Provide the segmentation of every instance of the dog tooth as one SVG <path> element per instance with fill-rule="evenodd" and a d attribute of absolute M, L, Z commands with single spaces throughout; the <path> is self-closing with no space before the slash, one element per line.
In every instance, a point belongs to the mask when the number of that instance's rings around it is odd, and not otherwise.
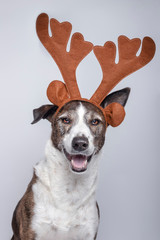
<path fill-rule="evenodd" d="M 86 159 L 83 166 L 84 168 L 87 164 L 87 160 Z"/>

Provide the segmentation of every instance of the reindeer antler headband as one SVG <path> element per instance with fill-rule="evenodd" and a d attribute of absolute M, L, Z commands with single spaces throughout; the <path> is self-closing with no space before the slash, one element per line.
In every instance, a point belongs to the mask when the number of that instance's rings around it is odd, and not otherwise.
<path fill-rule="evenodd" d="M 116 47 L 114 43 L 110 41 L 106 42 L 103 46 L 93 46 L 93 44 L 84 40 L 83 35 L 79 33 L 74 33 L 71 39 L 70 50 L 68 53 L 66 50 L 67 44 L 71 33 L 72 25 L 68 22 L 59 23 L 56 19 L 50 19 L 50 25 L 52 36 L 50 37 L 48 32 L 49 16 L 43 13 L 38 16 L 36 24 L 37 33 L 40 40 L 44 46 L 52 56 L 59 68 L 63 77 L 65 84 L 62 82 L 57 80 L 50 83 L 47 90 L 47 94 L 48 98 L 51 102 L 59 107 L 57 111 L 58 112 L 64 104 L 70 101 L 77 100 L 90 102 L 98 107 L 103 113 L 107 123 L 113 126 L 118 126 L 123 121 L 125 114 L 123 106 L 117 103 L 111 103 L 106 108 L 102 109 L 100 105 L 101 103 L 108 94 L 123 78 L 139 69 L 149 63 L 153 57 L 155 52 L 155 43 L 151 38 L 147 37 L 143 39 L 141 52 L 139 56 L 136 56 L 141 44 L 141 40 L 137 38 L 131 40 L 124 36 L 120 36 L 118 39 L 119 60 L 118 64 L 115 63 L 116 51 Z M 92 49 L 101 66 L 103 73 L 103 78 L 98 88 L 91 98 L 90 100 L 82 98 L 76 80 L 76 69 L 84 57 L 92 51 Z"/>

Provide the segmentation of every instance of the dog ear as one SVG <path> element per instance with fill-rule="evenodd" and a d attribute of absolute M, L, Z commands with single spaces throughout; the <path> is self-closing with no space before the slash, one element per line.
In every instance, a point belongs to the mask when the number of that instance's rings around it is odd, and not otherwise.
<path fill-rule="evenodd" d="M 34 119 L 32 123 L 30 124 L 34 124 L 36 123 L 42 119 L 46 119 L 50 121 L 51 123 L 51 119 L 54 114 L 58 108 L 58 106 L 54 105 L 44 105 L 38 108 L 33 110 L 33 115 Z"/>
<path fill-rule="evenodd" d="M 123 107 L 125 106 L 129 96 L 130 92 L 130 88 L 126 88 L 122 89 L 118 91 L 116 91 L 110 94 L 102 101 L 101 106 L 103 108 L 104 108 L 110 104 L 113 103 L 118 103 L 122 105 Z"/>

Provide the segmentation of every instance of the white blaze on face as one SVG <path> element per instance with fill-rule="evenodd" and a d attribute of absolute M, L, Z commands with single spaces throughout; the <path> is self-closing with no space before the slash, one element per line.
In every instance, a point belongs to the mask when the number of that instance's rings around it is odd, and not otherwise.
<path fill-rule="evenodd" d="M 87 124 L 85 117 L 86 112 L 86 108 L 81 104 L 80 105 L 75 111 L 76 111 L 76 116 L 75 123 L 71 129 L 66 135 L 64 138 L 63 143 L 64 147 L 68 153 L 72 153 L 73 152 L 72 145 L 72 141 L 74 137 L 78 137 L 83 136 L 87 138 L 89 143 L 89 147 L 88 148 L 85 152 L 88 156 L 92 154 L 93 154 L 94 151 L 93 136 L 88 125 Z"/>

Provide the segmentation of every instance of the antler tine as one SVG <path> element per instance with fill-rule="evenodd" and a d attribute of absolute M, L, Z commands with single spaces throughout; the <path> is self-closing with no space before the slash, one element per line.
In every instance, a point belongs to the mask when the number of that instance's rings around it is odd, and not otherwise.
<path fill-rule="evenodd" d="M 151 38 L 147 37 L 144 38 L 142 44 L 142 49 L 140 55 L 136 57 L 136 54 L 141 44 L 141 40 L 137 38 L 131 40 L 124 36 L 120 36 L 118 39 L 119 59 L 118 65 L 115 63 L 116 51 L 116 45 L 112 42 L 107 42 L 102 46 L 94 46 L 94 52 L 101 66 L 103 74 L 103 78 L 101 83 L 97 90 L 91 98 L 91 100 L 99 104 L 103 101 L 103 100 L 108 94 L 123 78 L 139 69 L 149 63 L 153 57 L 155 52 L 155 43 Z"/>
<path fill-rule="evenodd" d="M 37 33 L 40 40 L 45 47 L 51 55 L 55 61 L 59 68 L 66 84 L 67 89 L 70 97 L 75 98 L 79 98 L 81 97 L 78 86 L 76 80 L 76 69 L 78 65 L 85 56 L 91 51 L 93 47 L 92 43 L 84 41 L 82 34 L 78 33 L 73 34 L 71 41 L 70 50 L 68 53 L 66 50 L 67 45 L 71 32 L 72 26 L 69 22 L 65 22 L 59 23 L 57 20 L 53 19 L 50 20 L 50 24 L 52 35 L 50 38 L 48 31 L 49 18 L 47 14 L 43 13 L 38 16 L 36 24 Z"/>

